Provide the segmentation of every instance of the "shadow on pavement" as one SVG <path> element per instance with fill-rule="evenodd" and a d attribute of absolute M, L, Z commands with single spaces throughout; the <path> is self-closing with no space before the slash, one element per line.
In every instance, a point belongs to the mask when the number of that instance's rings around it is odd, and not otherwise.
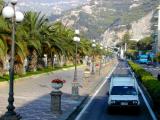
<path fill-rule="evenodd" d="M 48 94 L 47 94 L 43 96 L 38 98 L 31 101 L 27 101 L 23 99 L 21 99 L 22 104 L 21 107 L 16 107 L 16 112 L 21 115 L 22 119 L 23 120 L 64 120 L 75 110 L 77 106 L 79 106 L 86 96 L 79 96 L 79 98 L 78 99 L 72 98 L 71 94 L 65 93 L 62 94 L 61 104 L 62 114 L 53 114 L 51 111 L 51 97 L 49 92 Z"/>

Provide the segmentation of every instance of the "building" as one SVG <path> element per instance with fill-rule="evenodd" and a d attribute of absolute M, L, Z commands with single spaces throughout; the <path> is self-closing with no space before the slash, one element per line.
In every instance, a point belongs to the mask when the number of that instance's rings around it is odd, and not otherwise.
<path fill-rule="evenodd" d="M 153 12 L 153 16 L 151 20 L 152 25 L 151 28 L 153 41 L 154 41 L 153 45 L 152 49 L 153 47 L 153 52 L 156 54 L 160 52 L 160 6 Z"/>

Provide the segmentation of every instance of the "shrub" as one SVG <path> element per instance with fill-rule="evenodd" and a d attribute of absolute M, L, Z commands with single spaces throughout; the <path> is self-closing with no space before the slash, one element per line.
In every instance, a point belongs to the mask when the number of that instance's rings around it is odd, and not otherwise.
<path fill-rule="evenodd" d="M 150 75 L 146 75 L 148 76 L 144 76 L 140 79 L 144 82 L 150 80 L 156 80 L 154 81 L 158 80 L 154 77 Z"/>
<path fill-rule="evenodd" d="M 129 60 L 129 64 L 135 73 L 141 81 L 146 88 L 153 100 L 155 105 L 160 105 L 160 81 L 156 80 L 158 79 L 156 78 L 149 72 L 145 70 L 140 66 L 139 65 L 134 63 L 130 61 Z"/>
<path fill-rule="evenodd" d="M 160 93 L 159 95 L 160 91 L 160 82 L 156 80 L 146 80 L 144 81 L 143 82 L 144 86 L 148 89 L 147 90 L 152 98 L 155 104 L 160 104 Z"/>

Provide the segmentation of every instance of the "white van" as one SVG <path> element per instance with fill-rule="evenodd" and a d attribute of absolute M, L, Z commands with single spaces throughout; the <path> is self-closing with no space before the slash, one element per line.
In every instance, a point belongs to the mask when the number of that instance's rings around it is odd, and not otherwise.
<path fill-rule="evenodd" d="M 108 108 L 115 107 L 134 107 L 139 108 L 140 104 L 140 102 L 138 94 L 137 84 L 136 80 L 132 77 L 122 77 L 116 76 L 118 77 L 112 77 L 110 82 L 110 86 L 108 94 Z"/>

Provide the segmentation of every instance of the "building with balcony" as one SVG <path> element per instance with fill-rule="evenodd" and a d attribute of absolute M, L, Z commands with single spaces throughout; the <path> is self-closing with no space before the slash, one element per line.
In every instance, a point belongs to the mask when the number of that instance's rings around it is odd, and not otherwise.
<path fill-rule="evenodd" d="M 160 52 L 160 6 L 158 7 L 157 8 L 153 13 L 153 15 L 151 21 L 152 25 L 151 26 L 152 35 L 153 41 L 154 41 L 152 45 L 153 46 L 152 49 L 153 47 L 153 52 L 156 54 Z"/>

